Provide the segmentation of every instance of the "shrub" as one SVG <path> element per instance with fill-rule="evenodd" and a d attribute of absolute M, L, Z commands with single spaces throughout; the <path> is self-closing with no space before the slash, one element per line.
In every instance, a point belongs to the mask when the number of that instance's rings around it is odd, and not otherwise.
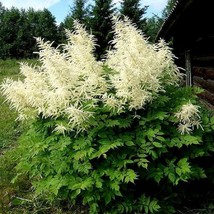
<path fill-rule="evenodd" d="M 64 47 L 63 53 L 51 47 L 51 43 L 38 39 L 40 50 L 39 54 L 42 65 L 33 67 L 22 63 L 21 72 L 26 78 L 22 81 L 6 80 L 2 86 L 4 93 L 11 104 L 19 113 L 19 119 L 34 118 L 34 122 L 20 140 L 19 149 L 22 155 L 17 168 L 22 173 L 30 174 L 37 194 L 41 194 L 51 200 L 60 200 L 75 203 L 81 202 L 89 207 L 90 213 L 167 213 L 173 213 L 182 199 L 182 189 L 185 182 L 192 182 L 198 179 L 205 179 L 210 167 L 203 168 L 202 159 L 209 159 L 213 150 L 213 141 L 214 118 L 209 118 L 206 111 L 200 110 L 196 95 L 200 90 L 196 88 L 179 88 L 179 82 L 182 76 L 173 61 L 173 55 L 163 41 L 156 45 L 150 45 L 139 31 L 127 20 L 123 21 L 115 19 L 115 37 L 113 41 L 114 49 L 110 50 L 104 61 L 96 61 L 93 52 L 95 44 L 92 36 L 88 34 L 80 24 L 76 22 L 76 29 L 73 33 L 67 32 L 68 42 Z"/>

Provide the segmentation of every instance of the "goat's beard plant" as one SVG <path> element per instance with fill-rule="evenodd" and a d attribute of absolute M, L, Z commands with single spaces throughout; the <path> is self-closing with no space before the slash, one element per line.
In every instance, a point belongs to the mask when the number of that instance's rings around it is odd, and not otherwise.
<path fill-rule="evenodd" d="M 37 194 L 42 194 L 51 199 L 67 200 L 75 203 L 80 200 L 89 206 L 90 213 L 133 213 L 137 212 L 154 213 L 165 209 L 172 210 L 171 195 L 173 191 L 173 186 L 192 179 L 205 177 L 205 171 L 196 164 L 191 162 L 201 156 L 209 156 L 212 146 L 204 140 L 204 135 L 209 136 L 210 129 L 208 120 L 201 117 L 194 93 L 195 89 L 178 87 L 182 76 L 174 62 L 174 57 L 168 47 L 161 41 L 156 45 L 149 44 L 144 38 L 141 32 L 126 19 L 122 21 L 115 18 L 113 49 L 108 52 L 105 60 L 97 61 L 93 54 L 95 44 L 93 36 L 88 34 L 80 24 L 76 21 L 74 33 L 67 31 L 68 44 L 62 46 L 63 50 L 53 48 L 49 42 L 38 39 L 41 66 L 30 66 L 26 64 L 21 64 L 21 73 L 25 76 L 24 80 L 15 81 L 8 79 L 1 86 L 4 93 L 13 108 L 18 111 L 20 120 L 33 118 L 34 122 L 28 132 L 21 137 L 19 148 L 22 152 L 17 169 L 29 174 L 32 178 Z M 197 149 L 204 148 L 203 155 L 197 155 Z"/>

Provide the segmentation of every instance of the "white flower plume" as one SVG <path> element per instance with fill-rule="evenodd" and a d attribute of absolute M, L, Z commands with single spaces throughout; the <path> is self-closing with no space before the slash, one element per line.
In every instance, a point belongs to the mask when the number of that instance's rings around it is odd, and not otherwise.
<path fill-rule="evenodd" d="M 52 47 L 52 43 L 46 42 L 39 38 L 36 40 L 40 49 L 39 54 L 41 66 L 30 66 L 26 64 L 21 64 L 21 72 L 24 77 L 24 80 L 15 81 L 8 79 L 1 85 L 1 89 L 13 108 L 19 112 L 19 118 L 21 120 L 36 116 L 49 117 L 54 119 L 59 118 L 65 118 L 66 124 L 56 126 L 55 131 L 63 133 L 71 128 L 80 131 L 86 129 L 88 125 L 89 118 L 93 117 L 97 107 L 101 108 L 104 106 L 109 108 L 109 111 L 113 110 L 120 114 L 121 112 L 144 108 L 146 104 L 150 102 L 158 96 L 159 92 L 164 91 L 167 85 L 177 84 L 180 78 L 180 74 L 173 61 L 173 56 L 163 41 L 156 45 L 150 45 L 145 39 L 140 31 L 127 20 L 122 21 L 115 18 L 115 37 L 113 41 L 114 49 L 110 50 L 105 61 L 97 61 L 93 54 L 95 47 L 94 37 L 86 32 L 83 26 L 75 21 L 75 32 L 66 31 L 68 42 L 66 45 L 62 45 L 63 51 L 61 49 Z"/>
<path fill-rule="evenodd" d="M 189 134 L 192 132 L 195 127 L 197 128 L 201 127 L 202 129 L 201 122 L 201 121 L 199 113 L 200 113 L 199 109 L 200 107 L 196 105 L 191 104 L 193 103 L 190 103 L 183 105 L 180 110 L 180 111 L 175 114 L 178 120 L 179 118 L 180 123 L 178 127 L 179 132 L 182 134 L 188 133 Z"/>
<path fill-rule="evenodd" d="M 115 71 L 115 74 L 110 77 L 113 85 L 116 89 L 116 97 L 123 99 L 124 103 L 129 103 L 130 109 L 138 109 L 143 107 L 147 103 L 153 100 L 153 98 L 157 96 L 158 92 L 164 91 L 164 86 L 168 84 L 177 84 L 180 77 L 177 66 L 175 66 L 173 56 L 162 40 L 158 45 L 150 45 L 139 30 L 126 19 L 124 21 L 116 19 L 115 22 L 115 37 L 112 42 L 116 48 L 108 52 L 106 64 Z"/>
<path fill-rule="evenodd" d="M 83 123 L 93 114 L 89 110 L 96 104 L 99 96 L 105 93 L 107 89 L 105 80 L 103 76 L 102 63 L 96 61 L 95 57 L 93 55 L 94 44 L 93 37 L 87 34 L 83 27 L 78 23 L 76 23 L 76 30 L 72 33 L 67 33 L 69 43 L 64 46 L 64 50 L 62 54 L 59 49 L 53 48 L 51 42 L 45 42 L 39 38 L 37 40 L 40 50 L 39 55 L 42 66 L 32 67 L 26 64 L 21 64 L 21 72 L 25 77 L 23 81 L 14 81 L 7 79 L 2 85 L 2 89 L 12 107 L 16 109 L 20 114 L 19 119 L 23 119 L 30 116 L 42 114 L 43 117 L 51 117 L 55 118 L 63 116 L 69 119 L 70 128 L 84 129 Z"/>

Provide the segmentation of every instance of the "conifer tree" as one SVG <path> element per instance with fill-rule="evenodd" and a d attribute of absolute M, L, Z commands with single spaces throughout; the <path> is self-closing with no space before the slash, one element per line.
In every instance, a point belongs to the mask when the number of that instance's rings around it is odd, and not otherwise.
<path fill-rule="evenodd" d="M 74 20 L 79 20 L 81 23 L 86 24 L 85 21 L 86 21 L 87 11 L 86 4 L 87 0 L 74 0 L 73 7 L 70 8 L 70 12 L 66 17 L 63 24 L 66 29 L 72 29 L 73 27 Z"/>
<path fill-rule="evenodd" d="M 2 29 L 1 31 L 3 25 L 2 22 L 3 22 L 3 18 L 4 18 L 3 14 L 5 10 L 5 9 L 1 2 L 0 3 L 0 48 L 1 46 L 0 53 L 0 58 L 4 58 L 1 56 L 3 56 L 5 51 L 4 48 L 4 38 L 3 40 L 1 33 L 2 33 Z"/>
<path fill-rule="evenodd" d="M 144 16 L 148 7 L 148 6 L 141 7 L 140 0 L 123 0 L 121 3 L 121 7 L 120 11 L 121 15 L 127 16 L 132 22 L 136 24 L 139 29 L 144 30 L 145 30 L 146 22 L 146 18 L 144 18 Z"/>
<path fill-rule="evenodd" d="M 157 15 L 153 15 L 153 16 L 147 19 L 147 24 L 145 30 L 145 34 L 147 38 L 148 36 L 149 41 L 153 43 L 154 43 L 158 32 L 163 22 L 163 21 L 162 17 L 160 17 Z"/>
<path fill-rule="evenodd" d="M 70 11 L 68 15 L 67 15 L 62 23 L 61 22 L 58 28 L 58 32 L 59 42 L 61 43 L 65 43 L 66 41 L 65 29 L 68 29 L 73 30 L 74 22 L 74 20 L 78 20 L 87 27 L 88 25 L 88 9 L 86 6 L 87 0 L 74 0 L 73 5 L 74 6 L 70 7 Z"/>
<path fill-rule="evenodd" d="M 8 9 L 7 8 L 1 16 L 0 29 L 0 46 L 1 44 L 0 53 L 0 58 L 2 58 L 4 59 L 8 57 L 9 58 L 14 58 L 14 56 L 18 58 L 19 57 L 17 51 L 18 53 L 19 45 L 19 41 L 21 36 L 20 33 L 21 25 L 23 22 L 22 16 L 20 10 L 19 10 L 16 8 L 12 7 L 10 10 Z"/>
<path fill-rule="evenodd" d="M 95 0 L 95 4 L 92 8 L 91 19 L 91 27 L 96 39 L 99 46 L 96 47 L 96 55 L 99 60 L 106 52 L 109 46 L 109 42 L 112 38 L 112 22 L 111 18 L 116 9 L 114 7 L 113 1 L 111 0 Z"/>
<path fill-rule="evenodd" d="M 31 58 L 36 56 L 32 52 L 38 51 L 35 39 L 34 37 L 41 37 L 45 39 L 45 40 L 56 41 L 57 29 L 56 23 L 54 17 L 49 10 L 45 9 L 36 11 L 31 8 L 28 10 L 20 10 L 14 7 L 10 9 L 5 9 L 1 15 L 0 22 L 0 58 Z"/>
<path fill-rule="evenodd" d="M 167 18 L 172 10 L 174 5 L 176 1 L 177 0 L 168 0 L 166 5 L 162 12 L 161 16 L 155 15 L 155 14 L 150 18 L 147 19 L 147 23 L 145 32 L 146 36 L 148 36 L 150 41 L 153 42 L 155 42 L 156 37 L 159 30 L 165 19 L 167 19 Z"/>
<path fill-rule="evenodd" d="M 5 9 L 1 2 L 0 3 L 0 19 L 1 21 L 1 16 Z"/>
<path fill-rule="evenodd" d="M 177 0 L 168 0 L 167 4 L 162 13 L 162 16 L 163 20 L 167 18 L 171 11 L 174 5 Z"/>

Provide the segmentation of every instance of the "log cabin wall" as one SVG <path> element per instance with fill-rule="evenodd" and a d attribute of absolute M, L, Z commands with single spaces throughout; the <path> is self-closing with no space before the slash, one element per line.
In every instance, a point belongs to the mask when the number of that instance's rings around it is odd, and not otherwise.
<path fill-rule="evenodd" d="M 192 68 L 193 84 L 198 86 L 204 89 L 204 93 L 200 94 L 200 97 L 208 103 L 212 105 L 212 108 L 214 108 L 214 32 L 210 30 L 206 30 L 204 29 L 205 32 L 203 36 L 198 37 L 196 41 L 195 40 L 194 45 L 192 48 L 192 54 L 193 52 L 192 59 Z"/>
<path fill-rule="evenodd" d="M 214 106 L 214 68 L 204 67 L 200 67 L 194 66 L 192 70 L 193 70 L 193 84 L 198 86 L 204 89 L 204 92 L 201 94 L 200 95 L 201 98 L 205 100 L 209 103 Z"/>
<path fill-rule="evenodd" d="M 166 19 L 157 36 L 157 40 L 161 38 L 165 39 L 167 42 L 172 40 L 174 53 L 178 58 L 177 62 L 176 60 L 177 65 L 183 68 L 186 68 L 186 81 L 187 85 L 196 85 L 204 89 L 204 93 L 201 94 L 200 97 L 210 104 L 214 110 L 214 27 L 213 4 L 213 0 L 177 0 L 175 5 L 168 18 Z"/>

